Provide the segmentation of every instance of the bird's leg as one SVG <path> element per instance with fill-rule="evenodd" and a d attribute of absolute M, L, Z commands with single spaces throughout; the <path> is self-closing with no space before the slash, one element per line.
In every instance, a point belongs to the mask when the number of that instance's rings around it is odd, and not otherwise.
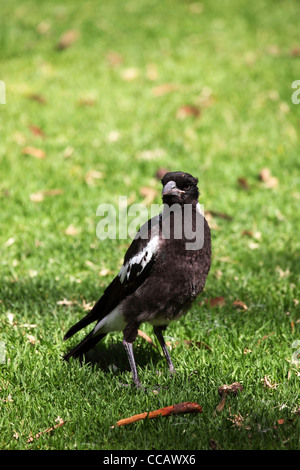
<path fill-rule="evenodd" d="M 154 330 L 154 332 L 161 346 L 168 365 L 170 373 L 172 375 L 176 372 L 171 359 L 168 349 L 163 336 L 162 332 L 166 327 L 161 326 L 157 326 L 153 328 Z"/>
<path fill-rule="evenodd" d="M 127 355 L 131 370 L 133 379 L 133 381 L 137 387 L 138 388 L 142 388 L 138 375 L 137 370 L 136 364 L 133 351 L 133 345 L 131 342 L 127 342 L 124 338 L 122 343 L 125 349 Z"/>

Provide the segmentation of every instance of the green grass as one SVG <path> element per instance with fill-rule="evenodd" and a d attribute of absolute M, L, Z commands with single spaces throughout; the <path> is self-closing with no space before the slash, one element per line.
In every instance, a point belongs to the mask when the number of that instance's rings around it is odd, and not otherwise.
<path fill-rule="evenodd" d="M 298 2 L 281 0 L 202 2 L 175 1 L 45 2 L 12 0 L 0 4 L 0 79 L 6 83 L 6 105 L 0 105 L 1 218 L 0 231 L 1 284 L 0 293 L 2 358 L 0 385 L 0 449 L 212 449 L 299 449 L 299 365 L 292 362 L 293 342 L 299 339 L 300 216 L 299 139 L 300 105 L 292 104 L 292 82 L 300 78 Z M 62 338 L 67 329 L 84 314 L 83 304 L 96 300 L 119 269 L 129 240 L 99 240 L 96 235 L 98 204 L 112 202 L 117 206 L 119 195 L 128 195 L 132 203 L 144 201 L 139 189 L 144 186 L 158 190 L 154 203 L 160 203 L 160 182 L 155 177 L 158 167 L 187 171 L 198 177 L 204 209 L 230 215 L 232 220 L 215 216 L 209 219 L 212 226 L 213 262 L 204 293 L 186 317 L 168 327 L 166 334 L 170 343 L 180 342 L 171 352 L 177 375 L 170 380 L 161 354 L 139 338 L 135 345 L 140 378 L 147 389 L 145 394 L 120 384 L 132 381 L 120 335 L 112 335 L 91 354 L 92 364 L 64 363 L 60 357 L 75 342 L 63 343 Z M 202 414 L 176 416 L 140 422 L 121 428 L 110 428 L 121 418 L 183 401 L 196 401 L 204 408 Z M 214 413 L 219 402 L 218 387 L 237 381 L 243 385 L 243 393 L 227 398 L 223 412 Z M 61 52 L 55 46 L 63 33 L 71 29 L 80 33 L 76 42 Z M 200 117 L 177 118 L 178 109 L 185 105 L 200 107 Z M 269 189 L 258 177 L 261 168 L 269 168 L 278 183 Z M 28 437 L 55 425 L 58 416 L 68 422 L 28 444 Z M 42 160 L 22 152 L 30 145 L 46 152 Z M 226 305 L 212 308 L 203 300 L 225 296 Z M 31 199 L 34 193 L 56 189 L 60 194 L 46 195 L 40 203 Z M 183 339 L 205 342 L 211 349 L 184 346 Z M 103 178 L 90 180 L 86 177 L 89 171 L 100 171 Z M 249 307 L 245 311 L 233 306 L 234 300 L 241 300 Z M 264 388 L 262 380 L 266 375 L 277 388 Z M 44 137 L 31 133 L 32 124 L 42 130 Z M 248 190 L 238 185 L 238 178 L 246 178 Z M 71 236 L 65 232 L 71 224 L 78 230 Z M 169 85 L 159 97 L 157 91 L 164 83 Z M 63 298 L 73 302 L 72 306 L 58 304 Z M 152 336 L 149 325 L 143 329 Z"/>

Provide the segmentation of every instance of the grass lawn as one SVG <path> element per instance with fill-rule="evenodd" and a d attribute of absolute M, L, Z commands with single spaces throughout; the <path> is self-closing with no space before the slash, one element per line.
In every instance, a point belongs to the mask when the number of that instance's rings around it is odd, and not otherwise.
<path fill-rule="evenodd" d="M 293 82 L 300 79 L 299 3 L 295 0 L 263 0 L 256 2 L 229 0 L 212 2 L 141 0 L 100 2 L 15 0 L 0 3 L 0 80 L 5 83 L 6 104 L 0 104 L 0 199 L 1 203 L 0 240 L 1 277 L 0 282 L 0 449 L 104 449 L 108 450 L 299 449 L 300 306 L 299 278 L 300 232 L 300 162 L 299 158 L 300 104 L 292 103 Z M 120 334 L 110 335 L 92 351 L 85 365 L 73 360 L 65 364 L 60 357 L 84 335 L 84 331 L 65 344 L 62 339 L 68 328 L 82 317 L 119 270 L 130 239 L 99 240 L 96 233 L 98 205 L 111 202 L 118 208 L 119 196 L 128 196 L 128 203 L 160 203 L 161 184 L 156 175 L 160 168 L 186 171 L 198 177 L 201 197 L 212 230 L 213 260 L 205 290 L 186 317 L 171 325 L 166 332 L 177 374 L 170 380 L 163 355 L 141 338 L 136 340 L 135 349 L 140 379 L 147 388 L 145 394 L 121 385 L 132 381 Z M 196 402 L 204 408 L 201 414 L 170 416 L 112 428 L 119 419 L 186 401 Z M 239 382 L 244 390 L 236 396 L 228 396 L 222 411 L 215 411 L 220 402 L 218 386 Z M 66 424 L 44 433 L 61 419 Z M 143 331 L 153 338 L 151 327 L 144 324 Z"/>

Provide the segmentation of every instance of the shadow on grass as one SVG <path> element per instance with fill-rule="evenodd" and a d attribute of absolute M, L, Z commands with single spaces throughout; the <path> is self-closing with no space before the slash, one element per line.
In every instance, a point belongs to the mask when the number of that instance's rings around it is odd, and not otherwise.
<path fill-rule="evenodd" d="M 112 371 L 117 374 L 127 371 L 131 371 L 125 350 L 122 344 L 122 336 L 120 333 L 119 338 L 108 337 L 104 341 L 100 342 L 85 354 L 84 358 L 80 361 L 83 363 L 90 364 L 91 366 L 104 371 Z M 143 344 L 143 340 L 136 339 L 133 346 L 135 358 L 137 366 L 143 368 L 149 364 L 156 365 L 162 360 L 162 367 L 165 366 L 159 350 L 154 350 L 154 348 L 147 344 Z"/>

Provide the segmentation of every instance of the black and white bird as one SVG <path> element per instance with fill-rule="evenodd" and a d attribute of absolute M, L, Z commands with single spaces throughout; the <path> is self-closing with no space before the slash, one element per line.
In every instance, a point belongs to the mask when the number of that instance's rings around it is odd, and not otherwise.
<path fill-rule="evenodd" d="M 172 374 L 175 370 L 162 333 L 171 321 L 175 320 L 187 312 L 198 295 L 204 288 L 211 262 L 211 242 L 210 229 L 206 220 L 201 213 L 198 201 L 199 192 L 197 185 L 198 180 L 188 173 L 180 172 L 165 173 L 162 179 L 163 211 L 141 227 L 125 254 L 124 262 L 118 274 L 108 286 L 101 297 L 95 304 L 91 311 L 66 333 L 64 341 L 92 322 L 97 322 L 91 332 L 76 346 L 64 356 L 65 361 L 72 357 L 80 357 L 101 340 L 110 332 L 123 331 L 123 343 L 129 362 L 134 383 L 141 388 L 133 350 L 133 343 L 137 337 L 139 325 L 147 321 L 152 325 Z"/>

